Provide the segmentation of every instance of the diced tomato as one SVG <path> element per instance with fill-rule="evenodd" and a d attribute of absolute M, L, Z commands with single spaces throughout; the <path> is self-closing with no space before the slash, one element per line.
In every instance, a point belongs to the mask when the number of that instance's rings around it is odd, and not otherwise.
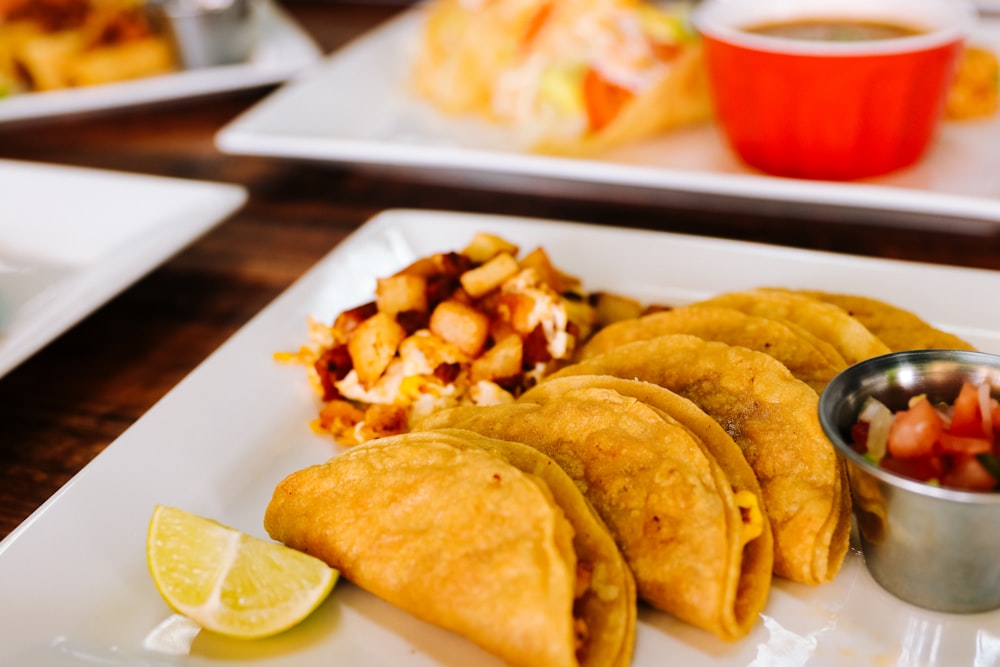
<path fill-rule="evenodd" d="M 622 108 L 634 95 L 631 91 L 605 79 L 598 71 L 589 67 L 583 78 L 583 93 L 590 132 L 595 132 L 604 128 L 616 118 Z"/>
<path fill-rule="evenodd" d="M 896 413 L 890 428 L 888 443 L 888 450 L 893 457 L 908 458 L 928 456 L 932 454 L 943 430 L 943 425 L 940 417 L 926 398 L 921 398 L 913 403 L 909 409 Z"/>
<path fill-rule="evenodd" d="M 939 456 L 926 456 L 911 458 L 900 458 L 884 457 L 880 463 L 881 467 L 896 474 L 925 482 L 939 478 L 944 470 L 943 459 Z"/>
<path fill-rule="evenodd" d="M 974 455 L 958 455 L 953 458 L 951 469 L 941 476 L 941 485 L 947 487 L 978 491 L 988 491 L 994 489 L 997 485 L 998 480 L 980 463 Z"/>
<path fill-rule="evenodd" d="M 546 2 L 538 8 L 527 23 L 522 42 L 525 48 L 531 43 L 548 20 L 552 13 L 553 6 L 553 2 Z"/>
<path fill-rule="evenodd" d="M 858 421 L 851 427 L 851 437 L 854 450 L 861 454 L 865 454 L 868 450 L 867 443 L 870 426 L 868 422 L 862 421 Z"/>
<path fill-rule="evenodd" d="M 947 430 L 941 433 L 939 441 L 942 453 L 975 454 L 992 452 L 992 441 L 984 437 L 976 437 L 955 435 Z"/>
<path fill-rule="evenodd" d="M 1000 491 L 1000 412 L 1000 401 L 990 396 L 991 387 L 987 385 L 978 386 L 966 381 L 952 405 L 945 409 L 932 406 L 926 396 L 912 397 L 908 409 L 894 413 L 889 431 L 886 456 L 877 459 L 879 466 L 896 474 L 925 482 L 936 482 L 945 487 L 971 491 Z M 852 446 L 858 453 L 865 454 L 870 426 L 866 420 L 872 419 L 869 408 L 880 403 L 872 400 L 861 412 L 851 431 Z"/>
<path fill-rule="evenodd" d="M 664 62 L 669 62 L 675 59 L 682 53 L 683 49 L 679 44 L 672 42 L 654 41 L 650 41 L 652 50 L 657 59 Z"/>
<path fill-rule="evenodd" d="M 982 437 L 986 435 L 983 431 L 983 423 L 978 390 L 976 386 L 968 382 L 964 382 L 958 396 L 954 402 L 954 408 L 950 430 L 952 434 L 960 436 Z"/>

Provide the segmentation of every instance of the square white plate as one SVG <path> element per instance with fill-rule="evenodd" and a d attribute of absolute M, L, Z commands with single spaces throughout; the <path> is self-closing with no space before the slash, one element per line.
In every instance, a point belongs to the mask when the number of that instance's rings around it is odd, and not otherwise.
<path fill-rule="evenodd" d="M 857 292 L 889 300 L 966 337 L 983 349 L 1000 353 L 1000 311 L 967 307 L 1000 293 L 1000 273 L 888 261 L 662 233 L 524 219 L 438 212 L 388 211 L 366 223 L 210 357 L 7 538 L 0 545 L 0 665 L 208 665 L 493 666 L 499 663 L 466 641 L 416 620 L 344 581 L 306 622 L 272 639 L 246 643 L 202 634 L 195 639 L 189 655 L 170 655 L 143 649 L 144 639 L 171 614 L 152 584 L 145 562 L 145 531 L 155 504 L 175 505 L 265 538 L 262 516 L 275 486 L 287 473 L 329 457 L 337 448 L 308 427 L 318 405 L 301 368 L 274 362 L 274 351 L 294 350 L 306 341 L 306 316 L 325 318 L 371 298 L 376 279 L 432 252 L 461 249 L 476 231 L 492 231 L 529 249 L 542 244 L 558 265 L 582 277 L 587 289 L 615 289 L 649 301 L 683 303 L 722 291 L 767 284 Z M 634 666 L 825 666 L 856 664 L 955 666 L 1000 664 L 1000 612 L 972 615 L 947 615 L 920 610 L 892 598 L 872 581 L 855 549 L 835 582 L 814 588 L 776 580 L 761 622 L 747 638 L 729 645 L 642 606 Z"/>
<path fill-rule="evenodd" d="M 0 377 L 159 263 L 229 215 L 245 202 L 247 192 L 240 186 L 12 161 L 0 160 L 0 180 L 4 189 L 0 201 Z"/>
<path fill-rule="evenodd" d="M 652 203 L 685 194 L 692 206 L 721 206 L 719 195 L 736 199 L 728 204 L 746 211 L 774 211 L 774 201 L 804 217 L 822 205 L 877 212 L 867 217 L 883 224 L 932 227 L 961 225 L 945 216 L 975 221 L 969 229 L 995 228 L 1000 219 L 1000 116 L 967 123 L 946 123 L 928 155 L 916 166 L 884 177 L 845 183 L 776 178 L 751 170 L 734 157 L 712 124 L 706 123 L 608 153 L 597 159 L 567 159 L 528 153 L 509 130 L 471 118 L 442 115 L 411 93 L 409 69 L 424 20 L 419 6 L 390 21 L 328 57 L 319 68 L 267 97 L 219 131 L 216 144 L 226 152 L 334 162 L 379 165 L 425 179 L 429 168 L 450 180 L 553 194 L 621 197 Z M 976 41 L 1000 52 L 1000 19 L 982 19 Z"/>
<path fill-rule="evenodd" d="M 181 71 L 163 75 L 89 87 L 14 95 L 0 99 L 0 123 L 44 118 L 154 103 L 238 90 L 282 82 L 322 59 L 322 53 L 307 33 L 282 9 L 271 0 L 260 0 L 254 7 L 254 17 L 259 40 L 246 63 Z"/>

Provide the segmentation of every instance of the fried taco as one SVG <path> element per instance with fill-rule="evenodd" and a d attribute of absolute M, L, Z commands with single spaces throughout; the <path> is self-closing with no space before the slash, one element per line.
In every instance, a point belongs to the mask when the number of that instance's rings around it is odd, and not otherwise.
<path fill-rule="evenodd" d="M 628 342 L 648 339 L 667 334 L 690 334 L 704 339 L 739 345 L 768 354 L 783 363 L 795 376 L 820 392 L 833 377 L 846 367 L 846 363 L 830 346 L 794 323 L 751 315 L 736 309 L 716 306 L 692 305 L 654 312 L 641 317 L 615 322 L 598 331 L 578 352 L 577 359 L 582 360 L 604 353 Z"/>
<path fill-rule="evenodd" d="M 773 547 L 760 504 L 756 483 L 750 472 L 729 476 L 698 434 L 655 405 L 605 386 L 566 382 L 566 391 L 551 401 L 542 391 L 536 395 L 540 402 L 519 401 L 513 404 L 451 408 L 425 417 L 415 428 L 459 428 L 506 440 L 516 440 L 537 449 L 557 462 L 574 480 L 608 526 L 635 577 L 639 596 L 654 606 L 729 641 L 745 635 L 756 620 L 769 592 Z M 727 465 L 737 453 L 729 451 Z"/>
<path fill-rule="evenodd" d="M 436 0 L 428 5 L 422 38 L 415 58 L 414 83 L 418 93 L 446 112 L 474 113 L 514 129 L 526 147 L 540 152 L 570 155 L 592 154 L 684 124 L 708 119 L 711 106 L 700 41 L 682 12 L 642 0 Z"/>
<path fill-rule="evenodd" d="M 900 351 L 937 348 L 971 350 L 976 350 L 972 344 L 949 332 L 936 328 L 912 312 L 880 300 L 865 296 L 799 289 L 800 293 L 823 302 L 838 306 L 859 321 L 892 351 Z"/>
<path fill-rule="evenodd" d="M 817 417 L 818 395 L 809 386 L 793 377 L 786 367 L 768 355 L 745 348 L 683 334 L 675 334 L 630 343 L 558 371 L 552 378 L 576 375 L 605 374 L 655 383 L 687 398 L 718 422 L 739 446 L 760 483 L 775 542 L 774 573 L 794 581 L 816 584 L 831 580 L 839 570 L 848 549 L 851 507 L 845 466 L 821 428 Z"/>
<path fill-rule="evenodd" d="M 624 667 L 630 663 L 634 642 L 636 609 L 634 580 L 605 525 L 559 466 L 538 451 L 519 443 L 493 441 L 471 433 L 451 431 L 412 433 L 370 441 L 322 463 L 291 474 L 278 485 L 265 513 L 265 528 L 272 538 L 323 559 L 355 584 L 422 619 L 462 635 L 512 665 L 603 666 Z"/>
<path fill-rule="evenodd" d="M 759 288 L 750 290 L 725 293 L 700 302 L 699 304 L 733 308 L 752 315 L 793 323 L 832 345 L 849 365 L 868 358 L 889 352 L 889 347 L 858 320 L 839 307 L 802 294 L 780 289 Z"/>
<path fill-rule="evenodd" d="M 724 570 L 727 578 L 720 588 L 722 593 L 717 612 L 723 636 L 738 637 L 747 633 L 755 622 L 767 599 L 773 565 L 773 537 L 770 525 L 764 514 L 764 500 L 759 482 L 736 443 L 717 422 L 689 400 L 656 384 L 606 375 L 582 375 L 556 378 L 540 383 L 521 396 L 521 402 L 560 404 L 566 394 L 578 389 L 595 388 L 610 390 L 641 401 L 661 411 L 679 423 L 704 445 L 706 451 L 724 473 L 724 478 L 718 477 L 719 485 L 730 485 L 741 516 L 727 512 L 727 517 L 732 523 L 731 530 L 742 537 L 729 543 L 730 553 Z"/>

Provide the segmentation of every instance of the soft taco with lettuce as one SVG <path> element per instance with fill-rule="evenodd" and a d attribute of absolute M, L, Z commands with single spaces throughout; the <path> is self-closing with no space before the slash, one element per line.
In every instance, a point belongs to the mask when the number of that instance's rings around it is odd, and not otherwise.
<path fill-rule="evenodd" d="M 709 117 L 711 106 L 699 39 L 688 24 L 684 11 L 640 0 L 436 0 L 429 4 L 413 72 L 416 91 L 444 112 L 477 115 L 512 128 L 525 146 L 539 152 L 569 155 L 591 154 Z"/>

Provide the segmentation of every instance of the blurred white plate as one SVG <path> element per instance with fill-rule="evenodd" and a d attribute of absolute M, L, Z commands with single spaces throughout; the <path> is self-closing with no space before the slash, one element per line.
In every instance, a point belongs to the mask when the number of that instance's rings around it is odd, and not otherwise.
<path fill-rule="evenodd" d="M 271 0 L 261 0 L 255 7 L 255 19 L 259 36 L 259 42 L 246 63 L 181 71 L 163 75 L 89 87 L 14 95 L 0 99 L 0 123 L 58 116 L 162 102 L 250 88 L 282 82 L 321 59 L 322 53 L 307 33 L 283 10 Z"/>
<path fill-rule="evenodd" d="M 0 377 L 120 291 L 237 209 L 247 198 L 241 186 L 0 160 L 0 181 L 3 185 L 0 200 Z"/>
<path fill-rule="evenodd" d="M 761 211 L 808 218 L 826 205 L 838 208 L 835 219 L 850 219 L 841 209 L 876 210 L 864 220 L 903 226 L 968 227 L 975 231 L 992 231 L 1000 219 L 1000 116 L 968 123 L 947 123 L 926 158 L 910 169 L 867 181 L 842 183 L 775 178 L 751 170 L 735 158 L 711 123 L 681 130 L 591 159 L 563 159 L 527 153 L 510 131 L 474 119 L 440 114 L 410 92 L 409 69 L 422 25 L 422 13 L 418 7 L 399 16 L 328 57 L 323 65 L 265 98 L 228 125 L 216 136 L 219 148 L 231 153 L 374 165 L 399 170 L 418 179 L 436 175 L 452 183 L 467 183 L 565 196 L 614 197 L 650 203 L 676 201 L 695 207 L 733 207 L 746 212 Z M 1000 52 L 1000 20 L 983 20 L 976 40 Z M 965 218 L 973 222 L 965 225 L 948 217 Z"/>
<path fill-rule="evenodd" d="M 388 211 L 364 225 L 214 353 L 0 545 L 0 649 L 0 664 L 42 666 L 301 665 L 499 667 L 499 662 L 466 641 L 420 621 L 343 581 L 306 622 L 272 639 L 246 643 L 203 634 L 195 639 L 189 655 L 169 655 L 142 648 L 144 639 L 171 614 L 150 579 L 145 560 L 145 531 L 155 504 L 170 504 L 263 537 L 262 516 L 276 484 L 289 472 L 326 459 L 336 451 L 332 441 L 313 432 L 309 425 L 318 407 L 303 368 L 274 362 L 273 352 L 296 349 L 307 340 L 307 316 L 323 319 L 371 298 L 376 280 L 433 251 L 461 250 L 475 231 L 491 231 L 530 249 L 542 244 L 558 266 L 581 277 L 587 289 L 613 289 L 650 301 L 683 303 L 722 291 L 766 284 L 858 292 L 892 301 L 968 338 L 984 349 L 1000 353 L 1000 310 L 968 307 L 969 303 L 988 303 L 1000 290 L 1000 272 L 921 265 L 663 233 L 458 213 Z M 730 645 L 641 605 L 634 667 L 681 665 L 686 667 L 888 665 L 943 667 L 1000 665 L 1000 612 L 972 615 L 947 615 L 915 609 L 884 592 L 869 576 L 855 548 L 834 582 L 814 588 L 776 580 L 760 623 L 747 638 Z"/>

